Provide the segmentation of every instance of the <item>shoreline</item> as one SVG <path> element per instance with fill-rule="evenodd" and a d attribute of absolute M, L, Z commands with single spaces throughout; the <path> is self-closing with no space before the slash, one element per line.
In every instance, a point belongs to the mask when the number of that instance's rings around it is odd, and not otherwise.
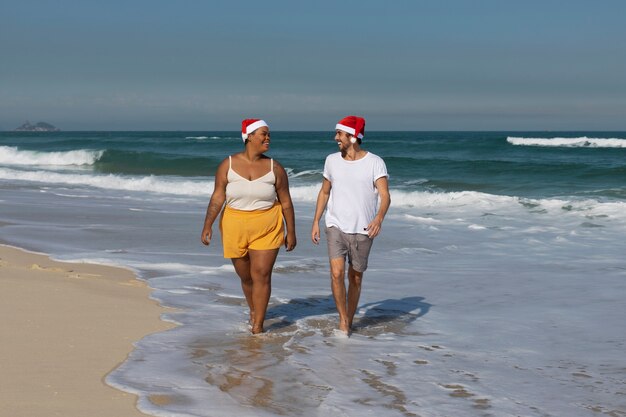
<path fill-rule="evenodd" d="M 136 408 L 137 396 L 117 389 L 105 383 L 105 377 L 123 362 L 134 348 L 134 343 L 149 334 L 172 328 L 173 324 L 161 320 L 161 314 L 168 310 L 150 297 L 151 290 L 145 282 L 138 280 L 133 272 L 125 268 L 83 263 L 72 263 L 53 261 L 48 256 L 0 243 L 0 313 L 4 318 L 0 327 L 3 341 L 0 345 L 0 387 L 0 410 L 15 417 L 41 415 L 72 417 L 96 417 L 147 416 Z"/>

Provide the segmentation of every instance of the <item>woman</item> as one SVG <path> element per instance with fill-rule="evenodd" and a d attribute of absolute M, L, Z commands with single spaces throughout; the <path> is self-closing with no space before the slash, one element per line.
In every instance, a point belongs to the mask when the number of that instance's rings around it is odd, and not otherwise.
<path fill-rule="evenodd" d="M 295 219 L 286 171 L 278 162 L 264 155 L 270 148 L 270 134 L 269 127 L 265 121 L 258 119 L 247 119 L 242 122 L 242 137 L 244 141 L 244 151 L 230 156 L 222 161 L 218 167 L 215 176 L 215 187 L 208 206 L 201 238 L 203 244 L 209 245 L 212 235 L 212 226 L 226 202 L 220 221 L 225 258 L 230 258 L 239 277 L 245 297 L 250 309 L 250 318 L 251 330 L 253 334 L 261 333 L 271 292 L 271 274 L 280 247 L 284 242 L 287 252 L 296 247 Z M 285 238 L 284 223 L 288 226 Z"/>

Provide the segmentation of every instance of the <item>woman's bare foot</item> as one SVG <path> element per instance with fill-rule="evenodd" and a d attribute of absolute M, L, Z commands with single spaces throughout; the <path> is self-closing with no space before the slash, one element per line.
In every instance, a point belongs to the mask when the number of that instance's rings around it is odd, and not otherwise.
<path fill-rule="evenodd" d="M 252 334 L 256 334 L 263 333 L 264 330 L 262 324 L 257 324 L 259 325 L 254 324 L 253 326 L 252 324 L 251 332 Z"/>

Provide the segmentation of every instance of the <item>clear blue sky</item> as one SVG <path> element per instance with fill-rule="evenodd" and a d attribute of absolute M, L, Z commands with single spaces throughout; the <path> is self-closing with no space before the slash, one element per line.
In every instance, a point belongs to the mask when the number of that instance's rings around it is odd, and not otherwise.
<path fill-rule="evenodd" d="M 236 130 L 243 117 L 264 117 L 275 130 L 327 130 L 344 114 L 364 114 L 370 130 L 626 130 L 626 0 L 555 1 L 461 0 L 313 1 L 92 0 L 0 0 L 0 129 L 11 130 L 25 121 L 46 121 L 66 130 Z"/>

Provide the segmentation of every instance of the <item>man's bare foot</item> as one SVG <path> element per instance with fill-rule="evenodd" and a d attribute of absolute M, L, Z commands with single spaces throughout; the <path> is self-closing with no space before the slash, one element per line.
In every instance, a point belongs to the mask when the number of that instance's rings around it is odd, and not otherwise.
<path fill-rule="evenodd" d="M 252 325 L 251 332 L 252 334 L 256 334 L 263 333 L 264 330 L 262 325 L 260 324 L 258 325 Z"/>
<path fill-rule="evenodd" d="M 339 330 L 343 332 L 348 335 L 350 334 L 350 330 L 351 326 L 349 325 L 347 320 L 341 320 L 340 318 L 339 323 Z"/>

